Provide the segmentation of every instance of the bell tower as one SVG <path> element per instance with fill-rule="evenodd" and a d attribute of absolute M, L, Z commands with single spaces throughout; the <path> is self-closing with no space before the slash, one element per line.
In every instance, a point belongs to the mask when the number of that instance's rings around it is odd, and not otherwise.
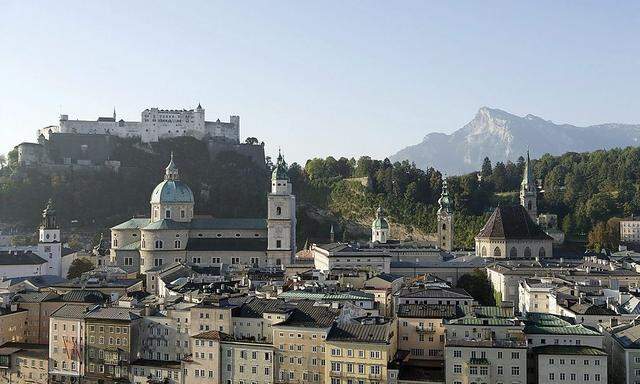
<path fill-rule="evenodd" d="M 438 200 L 439 207 L 437 213 L 437 225 L 438 247 L 449 252 L 453 250 L 453 237 L 454 233 L 453 214 L 453 207 L 451 199 L 448 193 L 448 187 L 447 180 L 443 178 L 441 196 Z"/>
<path fill-rule="evenodd" d="M 268 233 L 267 256 L 267 264 L 272 266 L 287 265 L 293 261 L 296 251 L 296 212 L 295 197 L 292 193 L 292 186 L 287 171 L 287 165 L 281 153 L 279 153 L 276 165 L 272 173 L 271 184 L 271 192 L 268 196 L 268 206 L 267 229 Z"/>
<path fill-rule="evenodd" d="M 522 183 L 521 182 L 520 199 L 520 203 L 527 211 L 534 223 L 537 222 L 537 189 L 532 167 L 530 161 L 529 150 L 527 154 Z"/>
<path fill-rule="evenodd" d="M 43 211 L 41 224 L 39 230 L 38 255 L 47 261 L 47 268 L 45 274 L 50 275 L 62 276 L 61 257 L 62 250 L 61 233 L 57 223 L 56 213 L 51 198 L 48 202 L 46 207 Z"/>

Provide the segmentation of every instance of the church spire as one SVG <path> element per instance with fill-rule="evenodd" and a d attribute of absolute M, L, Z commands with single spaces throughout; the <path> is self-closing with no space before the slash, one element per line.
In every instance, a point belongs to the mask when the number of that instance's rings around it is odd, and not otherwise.
<path fill-rule="evenodd" d="M 442 190 L 440 198 L 438 199 L 438 203 L 439 207 L 438 212 L 440 214 L 451 214 L 453 210 L 452 209 L 452 203 L 448 191 L 448 185 L 447 180 L 445 177 L 442 181 Z"/>
<path fill-rule="evenodd" d="M 533 169 L 531 165 L 530 158 L 529 150 L 527 150 L 527 152 L 523 177 L 522 184 L 523 187 L 528 188 L 529 185 L 535 182 L 534 176 L 533 173 Z"/>
<path fill-rule="evenodd" d="M 527 211 L 532 220 L 535 222 L 537 221 L 537 190 L 535 178 L 533 172 L 533 168 L 531 164 L 529 151 L 527 149 L 527 154 L 524 169 L 520 192 L 520 203 Z"/>
<path fill-rule="evenodd" d="M 178 168 L 175 163 L 174 160 L 174 154 L 172 150 L 169 164 L 168 165 L 165 170 L 165 180 L 179 180 L 179 173 Z"/>

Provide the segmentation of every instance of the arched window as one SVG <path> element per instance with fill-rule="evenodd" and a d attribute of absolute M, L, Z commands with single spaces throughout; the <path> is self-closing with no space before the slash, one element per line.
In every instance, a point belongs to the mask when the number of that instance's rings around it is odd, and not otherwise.
<path fill-rule="evenodd" d="M 546 255 L 546 251 L 545 251 L 544 247 L 540 247 L 538 255 L 540 258 L 544 258 Z"/>
<path fill-rule="evenodd" d="M 501 257 L 501 252 L 499 247 L 495 247 L 495 248 L 493 252 L 493 256 L 496 257 Z"/>
<path fill-rule="evenodd" d="M 163 248 L 163 241 L 161 240 L 156 240 L 155 243 L 155 248 L 159 249 Z"/>
<path fill-rule="evenodd" d="M 530 258 L 531 256 L 531 251 L 529 247 L 527 246 L 524 251 L 524 257 L 526 258 Z"/>
<path fill-rule="evenodd" d="M 281 207 L 277 207 L 276 210 L 276 215 L 281 215 L 282 211 Z"/>
<path fill-rule="evenodd" d="M 446 230 L 446 223 L 443 223 L 442 226 L 442 230 Z"/>
<path fill-rule="evenodd" d="M 176 248 L 180 248 L 181 246 L 181 241 L 179 240 L 175 240 L 174 243 L 174 247 Z"/>
<path fill-rule="evenodd" d="M 487 255 L 486 247 L 484 246 L 482 246 L 481 251 L 481 255 L 482 257 L 486 257 Z"/>
<path fill-rule="evenodd" d="M 280 259 L 276 259 L 276 265 L 281 265 L 281 260 Z"/>
<path fill-rule="evenodd" d="M 512 247 L 509 254 L 510 258 L 516 258 L 518 256 L 517 253 L 517 249 L 514 247 Z"/>

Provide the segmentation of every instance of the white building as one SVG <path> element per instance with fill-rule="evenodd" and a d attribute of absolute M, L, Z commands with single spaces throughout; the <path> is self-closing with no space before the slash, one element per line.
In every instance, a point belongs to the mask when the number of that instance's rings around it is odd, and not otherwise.
<path fill-rule="evenodd" d="M 180 179 L 178 169 L 172 158 L 165 171 L 165 180 L 156 186 L 150 197 L 151 215 L 147 218 L 134 218 L 111 228 L 111 264 L 132 272 L 139 272 L 147 274 L 147 291 L 159 294 L 157 275 L 162 268 L 173 263 L 184 263 L 189 265 L 240 268 L 247 266 L 261 267 L 288 265 L 295 254 L 295 198 L 291 193 L 291 185 L 284 160 L 280 154 L 272 176 L 272 191 L 268 196 L 269 218 L 236 218 L 232 219 L 195 216 L 193 191 Z"/>
<path fill-rule="evenodd" d="M 205 121 L 205 111 L 199 103 L 197 109 L 167 110 L 155 108 L 145 109 L 141 114 L 141 122 L 117 120 L 115 109 L 112 117 L 99 117 L 96 121 L 84 120 L 69 120 L 68 115 L 61 115 L 58 126 L 48 126 L 38 130 L 38 135 L 42 134 L 47 139 L 50 133 L 58 133 L 107 134 L 123 137 L 140 137 L 143 142 L 155 142 L 162 138 L 185 136 L 191 136 L 201 139 L 206 137 L 235 143 L 239 143 L 239 116 L 230 116 L 230 122 L 221 122 L 218 118 L 215 122 Z"/>
<path fill-rule="evenodd" d="M 632 217 L 633 218 L 622 220 L 620 222 L 620 241 L 623 243 L 640 243 L 640 219 Z"/>

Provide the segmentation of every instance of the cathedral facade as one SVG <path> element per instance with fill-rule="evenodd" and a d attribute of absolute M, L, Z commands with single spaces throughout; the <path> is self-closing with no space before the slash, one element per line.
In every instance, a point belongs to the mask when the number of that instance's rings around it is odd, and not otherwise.
<path fill-rule="evenodd" d="M 194 196 L 189 186 L 180 180 L 179 170 L 172 158 L 165 170 L 164 180 L 156 186 L 151 195 L 149 217 L 132 219 L 111 228 L 110 263 L 131 272 L 149 273 L 163 268 L 172 263 L 183 263 L 201 267 L 238 268 L 246 266 L 261 267 L 289 265 L 295 254 L 295 202 L 284 159 L 280 154 L 273 172 L 271 192 L 268 196 L 268 218 L 218 218 L 194 215 Z"/>

